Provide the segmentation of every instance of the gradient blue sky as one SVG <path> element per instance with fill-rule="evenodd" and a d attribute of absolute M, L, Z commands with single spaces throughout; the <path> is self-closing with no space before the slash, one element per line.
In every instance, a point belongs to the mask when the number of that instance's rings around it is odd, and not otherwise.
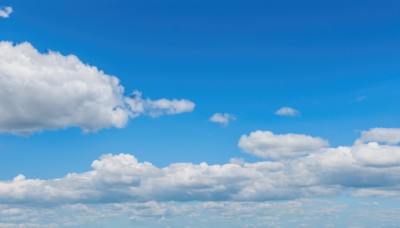
<path fill-rule="evenodd" d="M 86 133 L 77 127 L 37 132 L 24 136 L 6 133 L 0 134 L 0 180 L 10 180 L 21 173 L 28 178 L 47 179 L 60 178 L 69 173 L 81 173 L 90 170 L 92 161 L 107 153 L 126 153 L 134 155 L 139 161 L 147 161 L 159 167 L 181 162 L 223 164 L 233 157 L 242 158 L 248 163 L 266 160 L 244 152 L 238 146 L 239 138 L 257 130 L 271 131 L 277 134 L 295 133 L 316 136 L 329 140 L 330 147 L 351 146 L 364 130 L 375 128 L 400 128 L 400 2 L 395 0 L 262 0 L 228 0 L 177 0 L 115 1 L 75 0 L 63 1 L 41 0 L 34 1 L 0 0 L 0 6 L 12 6 L 13 12 L 9 18 L 0 19 L 0 40 L 16 43 L 27 42 L 43 53 L 49 50 L 75 55 L 83 62 L 97 67 L 106 73 L 118 77 L 126 95 L 137 89 L 152 99 L 167 98 L 187 99 L 197 104 L 193 112 L 152 118 L 143 116 L 133 119 L 122 129 L 112 128 Z M 211 115 L 218 112 L 232 114 L 237 118 L 226 126 L 208 121 Z M 301 114 L 295 117 L 274 115 L 275 111 L 286 106 L 297 109 Z M 335 205 L 360 198 L 343 198 L 329 198 Z M 390 201 L 374 197 L 373 202 L 382 202 L 383 207 L 392 207 Z M 108 221 L 109 224 L 130 225 L 124 219 Z"/>

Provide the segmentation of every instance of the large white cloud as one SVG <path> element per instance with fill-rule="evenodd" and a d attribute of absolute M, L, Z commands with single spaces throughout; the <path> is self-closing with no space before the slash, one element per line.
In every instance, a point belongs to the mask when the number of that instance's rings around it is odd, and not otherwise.
<path fill-rule="evenodd" d="M 147 162 L 139 162 L 134 156 L 127 154 L 112 155 L 108 153 L 92 163 L 92 170 L 84 173 L 72 173 L 62 178 L 46 180 L 36 179 L 28 179 L 21 175 L 7 181 L 0 181 L 0 204 L 53 205 L 68 203 L 106 203 L 155 201 L 159 202 L 172 201 L 264 201 L 319 196 L 335 195 L 343 191 L 349 191 L 357 195 L 378 194 L 389 196 L 399 195 L 400 183 L 400 146 L 393 146 L 381 145 L 375 142 L 365 144 L 357 140 L 353 146 L 345 146 L 334 148 L 321 148 L 318 153 L 314 153 L 307 156 L 277 161 L 265 161 L 252 163 L 236 162 L 217 165 L 182 163 L 175 163 L 163 168 L 159 168 Z"/>
<path fill-rule="evenodd" d="M 243 135 L 240 139 L 238 144 L 240 148 L 246 152 L 263 158 L 282 159 L 292 158 L 306 155 L 306 154 L 314 152 L 328 145 L 327 141 L 317 137 L 313 137 L 305 135 L 299 134 L 285 134 L 277 135 L 269 131 L 254 131 L 249 136 Z"/>
<path fill-rule="evenodd" d="M 80 127 L 86 131 L 94 131 L 102 128 L 113 127 L 121 128 L 125 126 L 128 120 L 141 114 L 146 114 L 152 116 L 157 116 L 165 114 L 176 114 L 193 111 L 195 104 L 187 100 L 172 100 L 162 99 L 153 101 L 149 99 L 142 99 L 137 91 L 135 96 L 125 97 L 123 88 L 115 76 L 108 75 L 95 67 L 83 63 L 74 55 L 65 56 L 57 52 L 39 53 L 30 43 L 23 43 L 15 45 L 9 42 L 0 42 L 0 132 L 17 133 L 28 133 L 45 129 L 56 129 L 74 126 Z"/>

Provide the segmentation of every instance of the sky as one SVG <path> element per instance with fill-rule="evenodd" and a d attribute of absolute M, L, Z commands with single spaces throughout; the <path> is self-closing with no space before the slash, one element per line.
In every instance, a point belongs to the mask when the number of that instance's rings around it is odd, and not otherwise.
<path fill-rule="evenodd" d="M 400 203 L 400 136 L 400 2 L 395 0 L 246 0 L 193 0 L 101 1 L 1 0 L 0 8 L 0 227 L 254 227 L 395 227 L 399 225 Z"/>

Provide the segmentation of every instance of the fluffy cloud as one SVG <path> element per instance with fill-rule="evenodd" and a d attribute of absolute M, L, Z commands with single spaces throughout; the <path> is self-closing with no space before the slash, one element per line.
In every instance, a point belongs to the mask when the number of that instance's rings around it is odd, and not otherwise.
<path fill-rule="evenodd" d="M 0 18 L 8 18 L 13 11 L 12 7 L 0 7 Z"/>
<path fill-rule="evenodd" d="M 183 163 L 174 163 L 162 168 L 157 167 L 147 162 L 139 162 L 134 156 L 127 154 L 113 155 L 109 153 L 92 162 L 92 170 L 82 173 L 71 173 L 62 178 L 45 180 L 39 179 L 29 179 L 20 174 L 13 179 L 0 181 L 0 204 L 15 205 L 51 205 L 131 202 L 136 203 L 152 202 L 221 201 L 233 202 L 252 201 L 270 201 L 286 199 L 296 199 L 306 197 L 336 195 L 343 191 L 351 192 L 356 196 L 392 196 L 396 197 L 400 195 L 400 146 L 382 145 L 376 142 L 364 143 L 360 140 L 356 140 L 353 146 L 344 146 L 333 148 L 320 148 L 317 153 L 313 153 L 305 156 L 276 161 L 264 161 L 249 163 L 242 160 L 234 159 L 229 163 L 218 165 Z M 303 140 L 317 139 L 300 135 Z M 275 136 L 271 132 L 260 136 Z M 289 134 L 282 137 L 293 136 Z M 295 151 L 299 147 L 293 147 Z M 315 142 L 310 140 L 311 144 Z"/>
<path fill-rule="evenodd" d="M 147 162 L 140 162 L 133 156 L 128 154 L 110 155 L 104 155 L 92 163 L 92 170 L 84 173 L 72 173 L 62 178 L 46 180 L 36 179 L 28 179 L 20 174 L 12 180 L 0 181 L 0 204 L 51 205 L 59 205 L 67 203 L 118 203 L 123 202 L 212 201 L 266 201 L 286 199 L 295 199 L 304 197 L 336 195 L 343 191 L 349 191 L 361 196 L 379 194 L 387 196 L 398 196 L 400 187 L 400 146 L 381 145 L 375 142 L 365 144 L 357 140 L 353 146 L 345 146 L 334 148 L 321 148 L 318 153 L 286 160 L 249 163 L 235 159 L 229 163 L 218 165 L 183 163 L 175 163 L 163 168 L 159 168 Z"/>
<path fill-rule="evenodd" d="M 395 166 L 400 166 L 400 150 L 398 146 L 379 145 L 377 142 L 370 142 L 366 144 L 356 142 L 352 149 L 353 154 L 359 162 L 365 165 L 370 166 L 377 166 L 375 167 L 384 166 L 388 167 Z"/>
<path fill-rule="evenodd" d="M 240 139 L 238 145 L 240 148 L 246 152 L 263 158 L 282 159 L 292 158 L 306 155 L 306 154 L 315 152 L 324 147 L 328 145 L 327 141 L 317 137 L 313 137 L 305 135 L 297 134 L 288 134 L 276 135 L 269 131 L 258 131 L 252 132 L 249 136 L 243 135 Z"/>
<path fill-rule="evenodd" d="M 275 115 L 284 116 L 299 116 L 300 114 L 301 113 L 297 110 L 290 107 L 283 107 L 279 109 L 275 112 Z"/>
<path fill-rule="evenodd" d="M 361 140 L 364 142 L 372 142 L 370 141 L 392 144 L 396 144 L 400 143 L 400 129 L 396 128 L 374 128 L 367 131 L 362 131 L 361 136 Z"/>
<path fill-rule="evenodd" d="M 10 181 L 0 182 L 0 203 L 49 204 L 76 203 L 95 203 L 129 201 L 187 201 L 198 200 L 202 201 L 237 200 L 263 200 L 279 198 L 291 198 L 293 193 L 289 190 L 280 189 L 278 178 L 283 173 L 277 172 L 282 166 L 270 162 L 240 165 L 236 164 L 210 165 L 203 163 L 197 165 L 189 163 L 176 163 L 160 169 L 147 162 L 141 163 L 131 155 L 126 154 L 114 155 L 108 154 L 93 162 L 92 166 L 93 170 L 85 173 L 77 174 L 70 174 L 63 178 L 50 180 L 26 179 L 22 174 Z M 272 176 L 267 178 L 269 171 L 276 171 L 276 175 L 271 172 Z"/>
<path fill-rule="evenodd" d="M 129 119 L 142 114 L 153 116 L 157 116 L 165 114 L 177 114 L 194 110 L 194 104 L 187 100 L 172 100 L 162 99 L 153 101 L 149 99 L 142 99 L 139 92 L 135 92 L 134 96 L 128 97 L 124 96 L 124 90 L 115 76 L 108 75 L 94 67 L 83 63 L 74 55 L 65 56 L 57 52 L 39 53 L 30 43 L 23 43 L 15 45 L 9 42 L 0 42 L 0 85 L 0 132 L 25 134 L 46 129 L 56 129 L 74 126 L 80 127 L 86 131 L 95 131 L 102 128 L 115 127 L 119 128 L 124 127 Z"/>
<path fill-rule="evenodd" d="M 234 115 L 227 113 L 215 113 L 208 119 L 212 122 L 219 123 L 225 126 L 229 124 L 230 121 L 235 120 L 236 120 L 236 117 Z"/>

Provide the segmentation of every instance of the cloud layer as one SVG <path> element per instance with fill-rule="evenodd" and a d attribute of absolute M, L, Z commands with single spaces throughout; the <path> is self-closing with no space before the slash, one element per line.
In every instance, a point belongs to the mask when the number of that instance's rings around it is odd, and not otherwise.
<path fill-rule="evenodd" d="M 0 42 L 0 85 L 0 132 L 25 134 L 46 129 L 56 129 L 74 126 L 80 127 L 86 131 L 95 131 L 102 128 L 115 127 L 119 128 L 124 127 L 129 119 L 142 114 L 154 116 L 178 114 L 185 112 L 191 112 L 194 108 L 194 103 L 187 100 L 172 100 L 162 99 L 153 101 L 149 99 L 142 99 L 141 94 L 136 91 L 132 97 L 124 97 L 124 90 L 115 76 L 108 75 L 95 67 L 83 63 L 74 55 L 65 56 L 57 52 L 39 53 L 30 43 L 23 43 L 15 45 L 9 42 Z"/>
<path fill-rule="evenodd" d="M 13 11 L 12 7 L 0 7 L 0 18 L 8 18 Z"/>
<path fill-rule="evenodd" d="M 168 202 L 157 202 L 153 201 L 141 203 L 119 203 L 97 204 L 74 204 L 51 207 L 35 207 L 16 205 L 0 205 L 0 227 L 106 227 L 116 227 L 114 220 L 121 220 L 126 227 L 207 227 L 214 226 L 222 221 L 225 227 L 241 227 L 245 226 L 256 227 L 274 227 L 278 226 L 291 227 L 301 223 L 308 223 L 312 225 L 334 223 L 334 215 L 342 212 L 346 209 L 346 205 L 342 203 L 335 203 L 324 200 L 312 200 L 302 199 L 293 201 L 263 202 L 200 202 L 190 203 Z M 315 218 L 311 220 L 306 218 Z"/>
<path fill-rule="evenodd" d="M 216 165 L 184 163 L 175 163 L 163 168 L 159 168 L 147 162 L 139 162 L 134 156 L 127 154 L 114 155 L 110 154 L 104 155 L 92 163 L 92 170 L 84 173 L 72 173 L 62 178 L 46 180 L 36 179 L 28 179 L 21 175 L 17 176 L 12 180 L 0 182 L 0 204 L 53 205 L 68 203 L 117 203 L 121 202 L 174 201 L 263 201 L 286 199 L 293 199 L 314 196 L 325 196 L 336 195 L 346 190 L 360 196 L 377 195 L 388 196 L 393 195 L 398 196 L 400 191 L 400 146 L 381 145 L 376 142 L 363 143 L 358 139 L 352 147 L 345 146 L 334 148 L 322 148 L 318 151 L 307 156 L 299 157 L 277 161 L 265 161 L 252 163 L 238 162 Z M 309 147 L 314 149 L 314 141 L 318 139 L 301 135 L 313 145 Z M 290 134 L 279 137 L 294 137 Z"/>

